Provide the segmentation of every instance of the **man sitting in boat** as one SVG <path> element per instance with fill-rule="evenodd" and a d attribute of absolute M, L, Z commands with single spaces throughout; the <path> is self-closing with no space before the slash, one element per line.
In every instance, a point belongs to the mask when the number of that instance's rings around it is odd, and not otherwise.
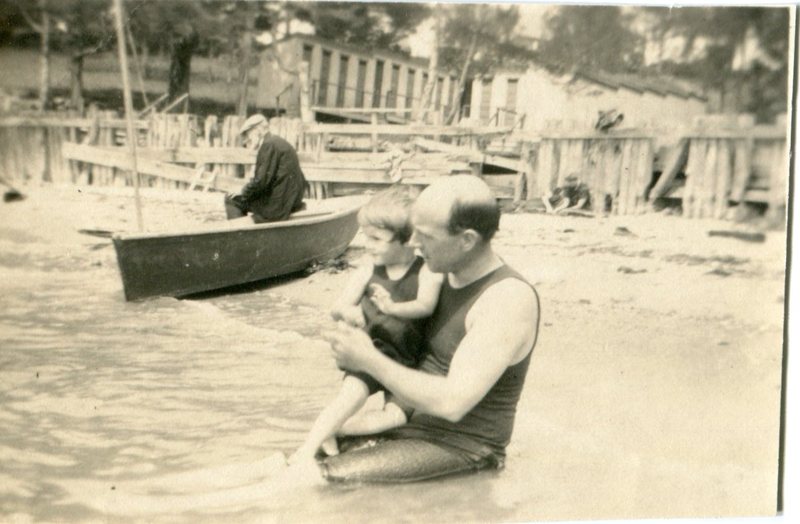
<path fill-rule="evenodd" d="M 378 352 L 365 332 L 343 325 L 328 336 L 336 363 L 346 370 L 366 372 L 413 411 L 406 425 L 372 437 L 371 442 L 346 449 L 348 442 L 341 440 L 340 454 L 323 459 L 319 464 L 323 477 L 335 481 L 402 482 L 428 479 L 450 474 L 501 468 L 513 429 L 515 414 L 538 333 L 539 303 L 535 289 L 522 276 L 504 263 L 493 250 L 491 240 L 499 225 L 500 210 L 488 186 L 477 177 L 461 175 L 437 180 L 421 193 L 412 212 L 414 231 L 410 244 L 419 249 L 430 271 L 445 274 L 438 304 L 427 325 L 424 337 L 430 351 L 418 369 L 407 368 Z"/>
<path fill-rule="evenodd" d="M 263 115 L 257 114 L 248 118 L 240 129 L 240 133 L 245 135 L 245 146 L 258 151 L 253 178 L 243 188 L 240 194 L 229 194 L 224 197 L 227 219 L 240 218 L 251 212 L 254 222 L 258 223 L 278 221 L 287 219 L 291 213 L 304 209 L 303 197 L 306 187 L 306 181 L 300 166 L 297 154 L 293 147 L 284 139 L 269 133 L 269 123 Z"/>

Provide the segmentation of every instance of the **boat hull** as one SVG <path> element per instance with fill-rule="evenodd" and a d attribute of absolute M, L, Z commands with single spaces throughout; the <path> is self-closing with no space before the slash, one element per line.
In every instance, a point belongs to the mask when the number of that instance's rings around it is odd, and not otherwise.
<path fill-rule="evenodd" d="M 342 205 L 328 204 L 329 211 L 275 223 L 264 224 L 242 223 L 241 219 L 226 225 L 213 226 L 213 230 L 160 234 L 119 235 L 113 237 L 126 300 L 135 300 L 155 296 L 182 296 L 270 278 L 303 270 L 311 265 L 332 259 L 344 252 L 358 230 L 357 215 L 362 199 L 342 198 Z"/>

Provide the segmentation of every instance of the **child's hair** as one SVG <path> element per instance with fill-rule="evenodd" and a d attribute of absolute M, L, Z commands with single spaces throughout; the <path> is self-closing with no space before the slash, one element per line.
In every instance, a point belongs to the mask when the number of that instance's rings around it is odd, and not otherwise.
<path fill-rule="evenodd" d="M 388 189 L 375 194 L 360 210 L 358 216 L 359 224 L 363 226 L 367 225 L 393 232 L 393 240 L 397 240 L 404 244 L 410 239 L 413 230 L 410 218 L 411 207 L 419 191 L 411 186 L 397 185 L 392 186 Z"/>

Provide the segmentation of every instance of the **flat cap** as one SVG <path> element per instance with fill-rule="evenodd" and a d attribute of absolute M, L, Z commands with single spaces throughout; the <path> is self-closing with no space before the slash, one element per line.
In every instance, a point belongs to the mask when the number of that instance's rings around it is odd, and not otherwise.
<path fill-rule="evenodd" d="M 246 120 L 241 127 L 238 134 L 242 134 L 255 127 L 263 123 L 267 123 L 266 119 L 263 115 L 259 114 L 255 114 L 246 119 Z"/>

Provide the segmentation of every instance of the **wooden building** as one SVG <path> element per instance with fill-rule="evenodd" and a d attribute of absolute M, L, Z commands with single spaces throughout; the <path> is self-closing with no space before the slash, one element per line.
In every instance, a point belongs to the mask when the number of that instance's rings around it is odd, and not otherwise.
<path fill-rule="evenodd" d="M 332 121 L 369 121 L 369 114 L 361 112 L 347 112 L 348 108 L 367 109 L 371 108 L 390 109 L 396 108 L 397 112 L 386 112 L 387 121 L 405 121 L 420 105 L 423 90 L 428 78 L 428 60 L 384 50 L 363 48 L 334 42 L 311 35 L 296 34 L 276 42 L 260 54 L 258 74 L 258 92 L 256 105 L 261 108 L 277 108 L 289 116 L 300 116 L 301 84 L 299 75 L 301 61 L 308 64 L 308 89 L 310 106 L 314 107 L 317 120 Z M 447 114 L 451 107 L 458 81 L 455 73 L 441 71 L 437 78 L 433 94 L 432 115 Z"/>
<path fill-rule="evenodd" d="M 651 128 L 672 127 L 692 121 L 693 117 L 706 113 L 706 101 L 702 94 L 673 80 L 662 79 L 654 80 L 631 75 L 617 75 L 579 71 L 562 74 L 557 74 L 538 64 L 532 63 L 527 68 L 499 69 L 491 75 L 475 78 L 472 83 L 469 108 L 464 111 L 464 117 L 476 125 L 516 126 L 517 128 L 536 132 L 554 128 L 579 129 L 592 129 L 597 121 L 599 111 L 615 110 L 624 115 L 624 127 Z"/>

